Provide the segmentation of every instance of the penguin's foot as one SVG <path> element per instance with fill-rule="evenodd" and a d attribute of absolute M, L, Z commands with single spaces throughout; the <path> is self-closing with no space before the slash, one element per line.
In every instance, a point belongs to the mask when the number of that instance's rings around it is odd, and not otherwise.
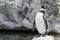
<path fill-rule="evenodd" d="M 36 38 L 41 36 L 41 34 L 37 34 L 39 35 L 36 35 Z"/>
<path fill-rule="evenodd" d="M 42 34 L 42 36 L 46 36 L 48 34 Z"/>

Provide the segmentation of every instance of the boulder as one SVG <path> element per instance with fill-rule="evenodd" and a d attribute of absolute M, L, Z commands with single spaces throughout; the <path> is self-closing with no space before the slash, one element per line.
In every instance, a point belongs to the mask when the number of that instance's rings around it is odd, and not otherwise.
<path fill-rule="evenodd" d="M 54 40 L 54 37 L 52 36 L 47 35 L 45 36 L 35 37 L 31 40 Z"/>
<path fill-rule="evenodd" d="M 28 22 L 30 21 L 25 18 L 22 22 L 22 25 L 27 28 L 30 29 L 32 29 L 33 25 L 31 22 Z"/>

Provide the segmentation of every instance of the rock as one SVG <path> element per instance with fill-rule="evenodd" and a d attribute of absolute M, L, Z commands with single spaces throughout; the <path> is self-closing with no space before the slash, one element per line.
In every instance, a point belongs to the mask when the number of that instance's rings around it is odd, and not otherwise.
<path fill-rule="evenodd" d="M 44 36 L 36 37 L 35 37 L 31 40 L 54 40 L 54 38 L 55 37 L 51 36 L 45 35 L 47 36 L 42 37 Z"/>
<path fill-rule="evenodd" d="M 59 10 L 56 4 L 55 5 L 55 1 L 53 4 L 50 0 L 50 2 L 48 1 L 49 2 L 44 2 L 44 5 L 42 6 L 47 6 L 46 10 L 47 9 L 45 16 L 45 18 L 47 22 L 48 26 L 48 30 L 51 32 L 52 31 L 58 33 L 60 33 L 59 31 L 60 29 L 59 30 L 60 26 L 59 27 L 60 23 L 60 16 L 57 15 L 60 15 L 58 12 L 59 12 Z M 42 2 L 42 4 L 43 4 L 43 3 Z M 51 5 L 51 3 L 52 3 L 52 4 Z M 56 10 L 55 11 L 55 9 L 56 9 Z"/>
<path fill-rule="evenodd" d="M 22 22 L 22 25 L 29 29 L 32 29 L 33 25 L 31 22 L 28 22 L 30 21 L 25 18 Z"/>
<path fill-rule="evenodd" d="M 37 11 L 38 12 L 39 11 L 41 6 L 40 5 L 41 0 L 32 0 L 32 1 L 29 7 L 33 9 L 31 13 L 27 13 L 29 14 L 28 17 L 31 21 L 33 23 L 34 23 L 34 19 Z"/>
<path fill-rule="evenodd" d="M 23 26 L 27 27 L 27 28 L 32 28 L 33 26 L 32 26 L 34 22 L 34 18 L 35 18 L 36 12 L 40 10 L 41 4 L 40 4 L 41 3 L 41 0 L 19 0 L 18 1 L 16 0 L 14 1 L 14 0 L 0 0 L 0 13 L 4 16 L 5 16 L 5 18 L 2 17 L 2 18 L 0 16 L 1 20 L 0 21 L 3 23 L 0 23 L 2 25 L 4 24 L 4 25 L 6 27 L 6 26 L 9 26 L 10 27 L 11 26 L 11 28 L 13 28 L 19 26 L 19 27 L 22 27 Z M 58 9 L 57 6 L 53 4 L 55 4 L 55 1 L 54 0 L 45 0 L 45 1 L 48 1 L 46 3 L 43 3 L 43 5 L 47 4 L 48 8 L 47 8 L 48 9 L 46 15 L 47 16 L 46 19 L 48 21 L 48 26 L 49 26 L 49 28 L 54 28 L 55 26 L 53 25 L 57 24 L 60 25 L 59 22 L 56 21 L 55 20 L 54 17 L 52 19 L 49 19 L 51 15 L 57 15 L 57 11 L 58 11 Z M 28 12 L 27 12 L 27 15 L 24 15 L 29 18 L 29 20 L 26 20 L 27 22 L 25 22 L 26 24 L 22 23 L 22 19 L 24 23 L 24 20 L 25 20 L 23 17 L 23 16 L 18 14 L 19 13 L 19 11 L 23 11 L 25 7 L 28 7 Z M 1 21 L 2 19 L 4 19 L 4 22 Z M 54 20 L 52 21 L 52 19 L 54 19 Z M 60 3 L 57 2 L 58 4 Z M 58 18 L 59 21 L 60 19 Z M 28 21 L 30 20 L 31 22 Z M 44 0 L 42 0 L 43 2 Z M 5 23 L 7 23 L 6 25 Z M 29 23 L 29 25 L 27 25 Z M 12 27 L 13 25 L 14 27 Z M 7 18 L 5 19 L 5 18 Z M 9 25 L 9 24 L 11 24 Z M 19 1 L 20 1 L 20 2 Z M 54 6 L 53 5 L 54 5 Z M 23 12 L 24 13 L 24 12 Z M 7 19 L 7 20 L 6 20 Z M 24 19 L 24 20 L 23 20 Z M 54 22 L 55 21 L 55 22 Z M 57 23 L 56 23 L 57 22 Z M 23 24 L 23 25 L 22 24 Z M 12 25 L 12 26 L 11 25 Z M 31 26 L 31 27 L 30 26 Z M 52 27 L 53 26 L 53 27 Z M 55 30 L 55 29 L 54 30 Z"/>

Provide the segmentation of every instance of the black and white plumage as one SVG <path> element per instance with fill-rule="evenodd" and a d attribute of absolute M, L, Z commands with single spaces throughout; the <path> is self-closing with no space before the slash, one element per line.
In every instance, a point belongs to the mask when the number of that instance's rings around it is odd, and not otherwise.
<path fill-rule="evenodd" d="M 45 9 L 41 8 L 39 12 L 37 12 L 35 18 L 35 22 L 36 28 L 40 35 L 41 34 L 43 35 L 47 33 L 47 24 L 46 26 L 47 23 L 45 19 L 44 20 L 44 15 Z"/>

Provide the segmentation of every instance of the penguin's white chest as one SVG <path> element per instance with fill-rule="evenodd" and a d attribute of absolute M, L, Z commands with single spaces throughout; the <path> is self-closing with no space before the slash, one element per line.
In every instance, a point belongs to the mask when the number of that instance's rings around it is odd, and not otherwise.
<path fill-rule="evenodd" d="M 39 12 L 38 12 L 35 17 L 35 21 L 36 27 L 38 31 L 40 34 L 44 34 L 46 31 L 46 29 L 43 17 L 43 13 Z"/>

